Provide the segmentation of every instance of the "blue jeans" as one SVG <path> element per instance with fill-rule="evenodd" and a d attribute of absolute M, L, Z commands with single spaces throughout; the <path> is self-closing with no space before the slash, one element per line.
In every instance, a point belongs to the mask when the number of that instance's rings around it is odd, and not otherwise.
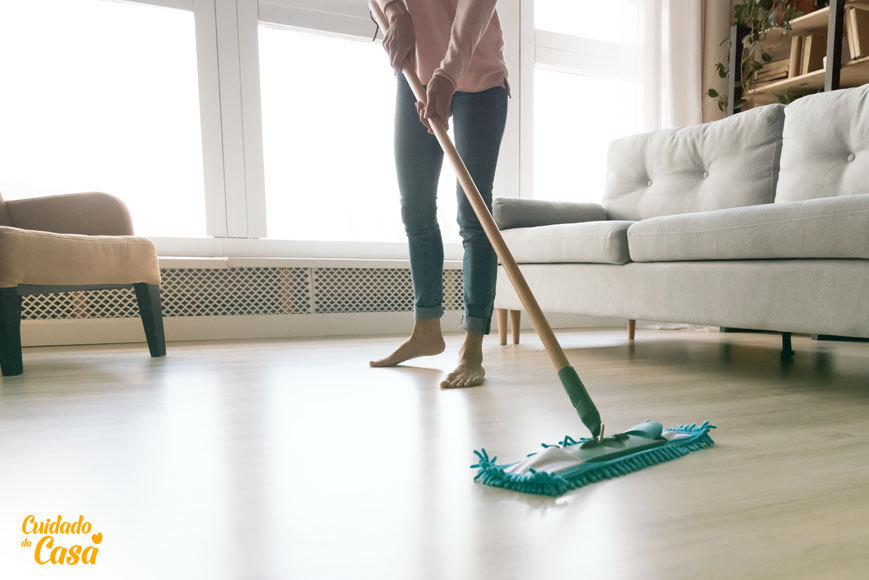
<path fill-rule="evenodd" d="M 401 201 L 401 213 L 408 241 L 414 296 L 414 319 L 439 318 L 443 313 L 443 244 L 437 219 L 436 200 L 439 177 L 443 160 L 443 152 L 435 137 L 429 134 L 419 120 L 413 93 L 403 75 L 398 75 L 395 129 L 395 155 Z M 456 92 L 451 104 L 456 147 L 491 212 L 493 181 L 506 120 L 508 98 L 506 88 L 499 86 L 478 93 Z M 464 330 L 489 334 L 493 309 L 497 271 L 497 258 L 460 185 L 457 182 L 458 214 L 457 218 L 464 249 L 463 263 L 464 311 L 461 326 Z"/>

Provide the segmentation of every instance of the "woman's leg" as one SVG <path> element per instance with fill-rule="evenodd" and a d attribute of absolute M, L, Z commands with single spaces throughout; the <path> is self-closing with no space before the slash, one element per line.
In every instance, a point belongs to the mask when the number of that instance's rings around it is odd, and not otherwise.
<path fill-rule="evenodd" d="M 482 339 L 490 330 L 497 272 L 497 258 L 461 186 L 457 184 L 458 220 L 464 249 L 463 274 L 465 310 L 461 327 L 466 330 L 465 342 L 460 351 L 459 366 L 441 385 L 445 387 L 465 387 L 481 384 L 484 374 L 482 363 Z M 507 90 L 503 87 L 497 87 L 477 93 L 456 93 L 452 108 L 456 147 L 491 212 L 493 182 L 507 115 Z"/>
<path fill-rule="evenodd" d="M 443 313 L 443 245 L 437 218 L 436 194 L 443 158 L 443 153 L 435 137 L 429 134 L 420 122 L 416 107 L 416 99 L 402 74 L 398 79 L 395 124 L 395 158 L 401 202 L 401 213 L 408 241 L 412 282 L 414 294 L 414 328 L 410 338 L 388 357 L 371 362 L 371 366 L 392 366 L 411 358 L 443 352 L 444 344 L 440 326 L 440 318 Z"/>

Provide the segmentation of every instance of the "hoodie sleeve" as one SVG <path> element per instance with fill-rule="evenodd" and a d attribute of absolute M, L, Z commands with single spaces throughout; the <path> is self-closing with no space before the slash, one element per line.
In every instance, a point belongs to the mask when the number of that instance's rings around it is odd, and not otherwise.
<path fill-rule="evenodd" d="M 386 7 L 394 2 L 404 2 L 401 0 L 375 0 L 378 5 L 379 3 L 379 5 L 381 9 L 385 14 Z"/>
<path fill-rule="evenodd" d="M 447 79 L 457 88 L 458 83 L 470 66 L 473 55 L 479 43 L 482 39 L 494 14 L 497 0 L 458 0 L 456 14 L 452 25 L 449 46 L 439 68 L 434 71 L 433 75 L 440 75 Z M 379 0 L 383 3 L 390 0 Z"/>

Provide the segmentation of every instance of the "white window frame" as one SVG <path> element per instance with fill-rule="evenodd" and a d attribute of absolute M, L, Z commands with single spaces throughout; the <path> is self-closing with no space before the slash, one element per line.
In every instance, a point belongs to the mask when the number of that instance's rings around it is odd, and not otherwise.
<path fill-rule="evenodd" d="M 326 4 L 321 8 L 314 8 L 291 4 L 280 0 L 259 0 L 259 21 L 264 23 L 329 33 L 346 37 L 372 40 L 375 24 L 367 17 L 363 17 L 340 10 L 340 6 Z"/>
<path fill-rule="evenodd" d="M 534 98 L 534 69 L 539 67 L 571 74 L 578 74 L 616 80 L 631 80 L 635 78 L 637 62 L 640 54 L 637 47 L 595 39 L 590 39 L 536 28 L 534 20 L 535 0 L 522 1 L 521 45 L 533 48 L 523 52 L 521 61 L 522 91 L 520 96 L 522 115 L 522 135 L 529 137 L 522 139 L 520 159 L 521 167 L 521 197 L 532 197 L 534 185 L 534 126 L 533 122 Z M 657 0 L 637 0 L 641 7 L 644 2 Z"/>
<path fill-rule="evenodd" d="M 257 238 L 266 236 L 265 196 L 263 170 L 262 135 L 259 88 L 258 47 L 256 34 L 257 8 L 253 0 L 193 0 L 196 28 L 202 124 L 204 165 L 206 192 L 206 222 L 208 235 L 220 238 Z"/>

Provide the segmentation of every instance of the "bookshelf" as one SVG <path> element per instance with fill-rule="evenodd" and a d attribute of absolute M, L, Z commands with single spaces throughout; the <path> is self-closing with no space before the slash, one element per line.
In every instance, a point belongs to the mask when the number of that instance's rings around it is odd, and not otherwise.
<path fill-rule="evenodd" d="M 764 85 L 748 92 L 746 96 L 751 98 L 758 104 L 766 104 L 778 102 L 776 94 L 784 92 L 789 89 L 799 92 L 815 92 L 825 90 L 825 82 L 826 70 L 822 68 L 816 71 Z M 840 88 L 858 86 L 869 83 L 869 56 L 843 63 L 840 73 Z"/>
<path fill-rule="evenodd" d="M 831 7 L 827 6 L 819 9 L 795 19 L 791 21 L 792 30 L 787 35 L 804 35 L 816 32 L 826 32 L 830 15 Z M 859 5 L 869 7 L 869 0 L 847 0 L 846 6 L 852 6 Z M 776 34 L 780 39 L 782 32 L 779 30 L 774 30 L 769 33 L 768 38 L 773 41 L 777 40 Z"/>
<path fill-rule="evenodd" d="M 741 78 L 741 68 L 733 64 L 742 62 L 742 40 L 748 31 L 736 26 L 732 26 L 731 39 L 730 70 L 735 72 L 730 77 L 728 85 L 729 104 L 727 114 L 741 111 L 732 105 L 745 97 L 753 106 L 778 102 L 778 95 L 789 90 L 797 95 L 857 86 L 869 83 L 869 56 L 843 61 L 842 48 L 847 27 L 845 21 L 847 9 L 856 7 L 869 10 L 869 0 L 831 0 L 829 6 L 812 12 L 791 21 L 791 30 L 786 35 L 781 31 L 771 30 L 767 36 L 767 44 L 787 43 L 787 38 L 815 36 L 821 42 L 827 56 L 826 66 L 820 65 L 816 70 L 770 82 L 757 83 L 753 89 L 744 94 L 736 84 Z"/>

